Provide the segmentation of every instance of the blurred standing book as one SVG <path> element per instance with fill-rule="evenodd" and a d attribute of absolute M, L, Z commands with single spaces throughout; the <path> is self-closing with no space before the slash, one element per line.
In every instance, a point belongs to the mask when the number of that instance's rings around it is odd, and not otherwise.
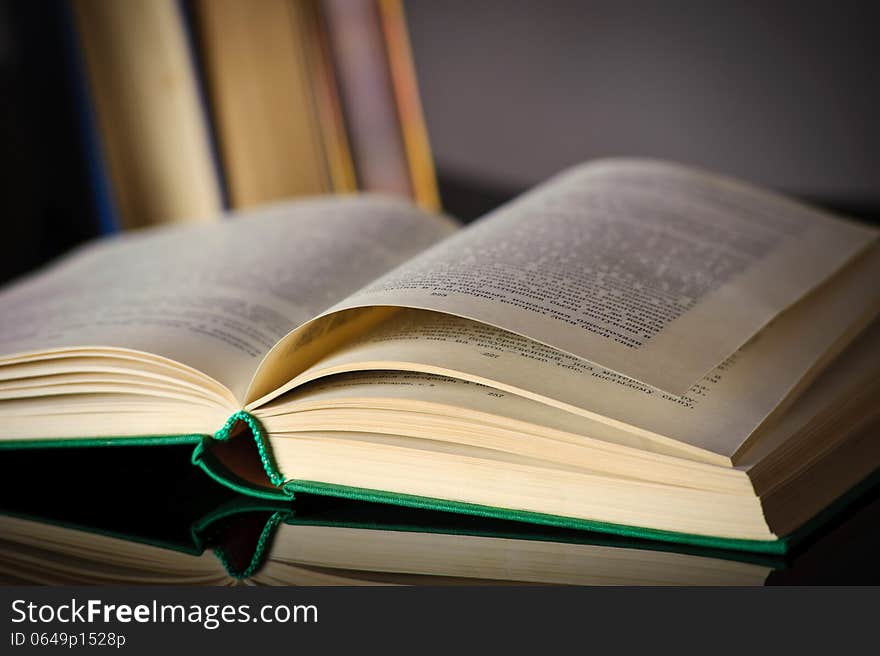
<path fill-rule="evenodd" d="M 312 2 L 266 0 L 256 3 L 244 3 L 237 0 L 195 0 L 192 5 L 195 30 L 204 67 L 206 84 L 215 120 L 221 157 L 228 182 L 231 205 L 238 207 L 248 206 L 283 197 L 355 190 L 354 174 L 351 170 L 343 128 L 329 90 L 317 88 L 318 83 L 329 81 L 328 61 L 316 38 L 316 8 Z"/>
<path fill-rule="evenodd" d="M 117 227 L 134 228 L 157 223 L 212 220 L 228 205 L 239 208 L 292 197 L 364 190 L 407 196 L 426 209 L 438 209 L 439 203 L 433 166 L 415 80 L 402 9 L 397 0 L 359 0 L 339 4 L 330 0 L 263 0 L 253 3 L 230 0 L 159 0 L 153 1 L 71 0 L 85 72 L 86 103 L 97 127 L 93 140 Z"/>
<path fill-rule="evenodd" d="M 89 90 L 98 126 L 99 138 L 112 188 L 120 227 L 129 228 L 164 222 L 212 220 L 222 209 L 221 186 L 211 150 L 209 127 L 198 91 L 196 70 L 191 55 L 182 14 L 176 0 L 156 0 L 149 2 L 98 0 L 73 0 L 72 5 L 87 72 Z"/>
<path fill-rule="evenodd" d="M 257 4 L 226 0 L 193 0 L 194 26 L 232 207 L 245 207 L 292 196 L 364 190 L 389 192 L 409 197 L 430 210 L 438 206 L 436 185 L 399 3 L 362 0 L 342 4 L 312 0 L 263 0 Z"/>
<path fill-rule="evenodd" d="M 327 24 L 331 47 L 356 168 L 361 187 L 368 190 L 391 192 L 409 196 L 425 209 L 437 209 L 439 205 L 432 161 L 419 98 L 402 7 L 400 0 L 323 0 L 322 7 Z"/>

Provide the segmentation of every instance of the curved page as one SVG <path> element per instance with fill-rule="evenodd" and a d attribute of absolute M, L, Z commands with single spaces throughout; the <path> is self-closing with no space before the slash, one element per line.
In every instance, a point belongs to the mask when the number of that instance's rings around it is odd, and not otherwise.
<path fill-rule="evenodd" d="M 315 362 L 281 390 L 290 389 L 309 380 L 346 371 L 375 370 L 418 371 L 466 379 L 531 398 L 676 448 L 685 448 L 716 463 L 729 465 L 732 457 L 772 413 L 781 411 L 880 311 L 880 251 L 873 249 L 771 324 L 768 328 L 694 385 L 685 395 L 672 395 L 509 332 L 474 321 L 423 310 L 399 310 L 389 318 Z"/>
<path fill-rule="evenodd" d="M 397 306 L 432 310 L 477 320 L 527 337 L 672 394 L 681 395 L 760 331 L 767 323 L 837 271 L 874 240 L 877 232 L 733 181 L 658 162 L 613 160 L 573 168 L 385 275 L 330 311 L 369 306 Z M 288 356 L 300 336 L 292 335 L 275 349 L 260 369 L 281 371 L 274 361 Z M 251 402 L 285 381 L 265 379 L 247 394 Z"/>

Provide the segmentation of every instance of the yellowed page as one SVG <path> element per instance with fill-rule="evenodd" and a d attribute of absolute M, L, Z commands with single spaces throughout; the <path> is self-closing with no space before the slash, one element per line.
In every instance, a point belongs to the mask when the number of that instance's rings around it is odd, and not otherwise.
<path fill-rule="evenodd" d="M 651 461 L 653 467 L 659 460 L 650 454 L 661 454 L 675 459 L 678 465 L 685 467 L 684 460 L 722 464 L 724 474 L 729 472 L 728 462 L 714 454 L 704 454 L 674 443 L 663 444 L 601 421 L 493 387 L 458 378 L 408 371 L 376 370 L 339 374 L 304 385 L 256 409 L 253 413 L 272 436 L 290 432 L 326 430 L 369 431 L 436 439 L 448 439 L 439 433 L 445 431 L 463 443 L 479 445 L 489 442 L 488 434 L 494 432 L 515 433 L 516 449 L 530 449 L 528 455 L 536 457 L 535 449 L 545 449 L 544 459 L 560 457 L 564 463 L 572 464 L 575 452 L 559 444 L 572 445 L 582 455 L 584 446 L 592 445 L 611 453 L 615 460 L 624 460 L 630 455 Z M 693 476 L 694 467 L 687 463 L 688 476 Z M 555 442 L 548 448 L 548 438 Z"/>
<path fill-rule="evenodd" d="M 496 451 L 434 441 L 388 435 L 340 432 L 298 433 L 295 438 L 273 442 L 273 453 L 277 467 L 289 481 L 311 481 L 439 499 L 635 526 L 721 537 L 768 540 L 776 539 L 761 516 L 760 501 L 752 494 L 711 491 L 685 486 L 667 485 L 593 473 L 582 469 Z"/>
<path fill-rule="evenodd" d="M 385 369 L 410 370 L 461 377 L 549 403 L 655 440 L 673 442 L 730 459 L 766 418 L 827 364 L 880 310 L 880 254 L 874 248 L 829 283 L 777 319 L 758 336 L 698 382 L 685 396 L 672 395 L 517 335 L 481 323 L 439 313 L 420 310 L 402 310 L 355 341 L 329 355 L 284 388 L 289 388 L 319 376 L 345 371 Z"/>
<path fill-rule="evenodd" d="M 877 232 L 731 181 L 668 164 L 646 161 L 610 160 L 572 169 L 396 269 L 335 307 L 332 311 L 371 305 L 423 308 L 466 317 L 515 332 L 673 394 L 682 394 L 733 353 L 775 317 L 846 264 L 874 240 Z M 273 356 L 287 351 L 284 343 Z M 254 389 L 248 399 L 261 395 Z"/>
<path fill-rule="evenodd" d="M 880 392 L 880 322 L 875 322 L 841 357 L 837 359 L 809 389 L 776 421 L 763 428 L 752 444 L 735 455 L 736 467 L 747 472 L 756 484 L 760 481 L 765 488 L 771 481 L 777 484 L 780 471 L 787 470 L 795 460 L 794 452 L 802 449 L 812 457 L 829 449 L 848 436 L 847 429 L 880 415 L 880 407 L 876 401 Z M 858 410 L 863 406 L 871 406 L 867 416 Z"/>
<path fill-rule="evenodd" d="M 80 347 L 118 347 L 159 355 L 201 371 L 228 387 L 240 399 L 260 359 L 282 336 L 360 287 L 455 230 L 447 220 L 427 215 L 404 202 L 382 197 L 352 197 L 339 200 L 319 200 L 271 206 L 212 225 L 145 231 L 88 245 L 50 267 L 0 292 L 0 366 L 14 362 L 22 354 Z"/>
<path fill-rule="evenodd" d="M 606 475 L 727 492 L 752 493 L 751 485 L 745 476 L 730 467 L 697 460 L 682 448 L 663 449 L 658 444 L 600 422 L 494 388 L 448 377 L 412 372 L 373 371 L 344 374 L 316 381 L 253 412 L 270 436 L 273 448 L 283 449 L 285 439 L 295 439 L 303 433 L 340 431 L 389 435 L 489 449 Z"/>

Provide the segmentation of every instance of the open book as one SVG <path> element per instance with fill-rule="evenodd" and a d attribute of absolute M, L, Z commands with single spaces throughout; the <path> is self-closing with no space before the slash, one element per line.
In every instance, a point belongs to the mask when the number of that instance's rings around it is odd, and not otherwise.
<path fill-rule="evenodd" d="M 608 159 L 565 172 L 466 228 L 392 198 L 363 196 L 271 206 L 215 224 L 151 230 L 90 244 L 0 292 L 0 445 L 7 448 L 120 444 L 194 443 L 193 462 L 236 489 L 271 499 L 307 492 L 704 545 L 781 553 L 808 528 L 811 519 L 880 466 L 880 445 L 870 428 L 880 405 L 880 326 L 871 326 L 880 306 L 880 262 L 876 231 L 733 181 L 666 163 Z"/>

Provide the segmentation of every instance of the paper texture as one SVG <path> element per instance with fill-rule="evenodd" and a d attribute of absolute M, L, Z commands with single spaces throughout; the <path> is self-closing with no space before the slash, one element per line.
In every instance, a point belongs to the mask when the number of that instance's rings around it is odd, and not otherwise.
<path fill-rule="evenodd" d="M 876 232 L 734 182 L 671 165 L 644 161 L 611 160 L 572 169 L 425 252 L 342 302 L 335 310 L 368 305 L 402 306 L 440 311 L 481 321 L 528 337 L 673 394 L 683 394 L 706 373 L 726 359 L 776 316 L 842 267 L 874 239 Z"/>
<path fill-rule="evenodd" d="M 0 355 L 0 364 L 14 354 L 87 346 L 133 349 L 172 359 L 215 378 L 240 398 L 260 359 L 282 336 L 363 285 L 364 280 L 374 279 L 454 230 L 450 222 L 423 213 L 404 202 L 382 197 L 353 198 L 346 200 L 320 200 L 272 206 L 216 224 L 182 229 L 145 231 L 86 246 L 42 273 L 38 273 L 0 294 Z"/>
<path fill-rule="evenodd" d="M 333 372 L 382 369 L 411 370 L 459 377 L 518 393 L 658 441 L 673 441 L 729 460 L 768 416 L 826 365 L 880 310 L 880 291 L 874 283 L 880 276 L 880 254 L 874 248 L 835 279 L 776 320 L 756 338 L 702 378 L 683 395 L 673 395 L 520 336 L 471 320 L 423 310 L 402 310 L 353 341 L 325 356 L 286 387 L 293 387 L 306 380 Z"/>

